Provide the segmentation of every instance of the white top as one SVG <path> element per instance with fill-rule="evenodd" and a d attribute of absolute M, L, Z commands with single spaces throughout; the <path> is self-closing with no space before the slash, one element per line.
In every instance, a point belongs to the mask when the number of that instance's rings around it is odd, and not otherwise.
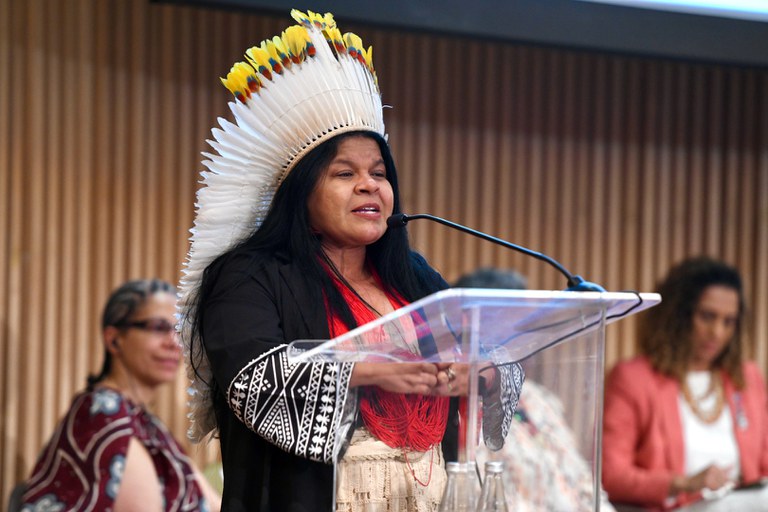
<path fill-rule="evenodd" d="M 731 413 L 727 403 L 718 419 L 714 423 L 707 424 L 701 421 L 695 414 L 681 392 L 678 399 L 685 442 L 685 451 L 684 455 L 686 475 L 696 474 L 710 465 L 715 464 L 722 468 L 730 468 L 729 475 L 736 481 L 739 474 L 739 453 L 735 438 Z M 710 388 L 711 373 L 707 371 L 694 371 L 688 373 L 686 378 L 688 387 L 694 399 L 705 396 Z M 700 410 L 707 411 L 713 410 L 716 405 L 716 394 L 698 400 Z"/>

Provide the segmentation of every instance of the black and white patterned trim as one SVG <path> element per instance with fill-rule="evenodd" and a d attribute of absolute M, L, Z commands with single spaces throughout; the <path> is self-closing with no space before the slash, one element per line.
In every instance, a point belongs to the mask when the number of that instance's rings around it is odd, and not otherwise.
<path fill-rule="evenodd" d="M 495 451 L 501 449 L 509 432 L 513 418 L 514 412 L 518 404 L 524 379 L 524 370 L 518 362 L 510 364 L 499 364 L 496 368 L 497 373 L 496 378 L 499 385 L 495 390 L 484 394 L 482 404 L 483 430 L 483 438 L 486 446 L 491 450 Z"/>
<path fill-rule="evenodd" d="M 288 364 L 285 345 L 280 345 L 252 361 L 242 369 L 230 384 L 227 395 L 230 407 L 238 418 L 249 428 L 270 442 L 290 453 L 320 462 L 331 463 L 334 452 L 334 445 L 348 391 L 353 364 L 321 363 Z"/>
<path fill-rule="evenodd" d="M 500 397 L 504 418 L 502 422 L 502 438 L 506 438 L 509 432 L 515 410 L 518 404 L 525 376 L 523 368 L 518 362 L 510 365 L 503 365 L 499 366 L 501 391 Z"/>

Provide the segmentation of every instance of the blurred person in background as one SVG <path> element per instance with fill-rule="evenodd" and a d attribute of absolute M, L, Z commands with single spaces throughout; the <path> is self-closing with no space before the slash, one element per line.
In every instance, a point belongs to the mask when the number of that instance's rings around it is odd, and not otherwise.
<path fill-rule="evenodd" d="M 42 452 L 26 485 L 21 511 L 84 511 L 88 510 L 139 511 L 219 511 L 221 498 L 209 485 L 159 418 L 149 411 L 160 387 L 174 380 L 181 362 L 181 352 L 176 327 L 176 290 L 171 284 L 157 279 L 127 281 L 110 295 L 102 313 L 102 339 L 105 349 L 103 366 L 99 374 L 88 376 L 86 389 L 75 396 L 69 409 Z"/>
<path fill-rule="evenodd" d="M 714 511 L 768 511 L 768 491 L 762 484 L 768 473 L 768 405 L 764 380 L 756 364 L 743 361 L 743 338 L 745 303 L 741 276 L 734 267 L 707 257 L 693 257 L 675 265 L 657 287 L 663 302 L 639 316 L 638 338 L 640 355 L 617 365 L 610 373 L 605 386 L 603 450 L 603 483 L 611 501 L 656 510 Z"/>
<path fill-rule="evenodd" d="M 505 464 L 504 483 L 509 510 L 517 512 L 586 512 L 594 510 L 594 481 L 592 469 L 579 451 L 576 437 L 566 421 L 562 404 L 558 397 L 543 385 L 527 378 L 510 429 L 501 452 L 494 455 L 493 460 L 503 460 Z M 463 288 L 527 289 L 527 279 L 520 272 L 489 267 L 483 267 L 460 277 L 452 286 Z M 600 510 L 610 512 L 614 511 L 605 494 L 600 495 Z"/>

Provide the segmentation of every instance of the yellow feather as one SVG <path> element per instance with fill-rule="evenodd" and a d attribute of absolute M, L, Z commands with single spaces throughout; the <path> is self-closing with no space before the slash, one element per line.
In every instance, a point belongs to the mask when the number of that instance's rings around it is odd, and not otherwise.
<path fill-rule="evenodd" d="M 306 55 L 307 44 L 311 42 L 307 29 L 299 25 L 293 25 L 286 29 L 283 34 L 283 41 L 289 52 L 293 56 L 303 60 Z"/>

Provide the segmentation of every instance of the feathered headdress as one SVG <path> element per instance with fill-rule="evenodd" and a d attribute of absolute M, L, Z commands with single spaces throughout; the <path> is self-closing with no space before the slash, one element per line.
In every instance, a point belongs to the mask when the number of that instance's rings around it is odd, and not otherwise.
<path fill-rule="evenodd" d="M 291 15 L 299 24 L 287 28 L 282 34 L 245 51 L 247 62 L 237 62 L 222 82 L 236 97 L 229 105 L 236 122 L 218 118 L 220 127 L 212 130 L 214 140 L 207 140 L 216 153 L 204 153 L 202 187 L 197 191 L 196 212 L 190 247 L 180 284 L 180 309 L 185 321 L 205 268 L 218 256 L 253 233 L 261 224 L 268 211 L 277 188 L 299 160 L 319 144 L 341 133 L 362 130 L 385 135 L 380 94 L 372 61 L 372 48 L 364 49 L 361 39 L 353 33 L 341 34 L 331 14 L 304 13 L 293 9 Z M 188 364 L 187 371 L 192 383 L 190 439 L 200 441 L 215 428 L 209 384 L 213 378 L 200 339 L 191 344 L 191 322 L 183 321 L 184 352 L 188 363 L 194 358 L 196 371 Z"/>

